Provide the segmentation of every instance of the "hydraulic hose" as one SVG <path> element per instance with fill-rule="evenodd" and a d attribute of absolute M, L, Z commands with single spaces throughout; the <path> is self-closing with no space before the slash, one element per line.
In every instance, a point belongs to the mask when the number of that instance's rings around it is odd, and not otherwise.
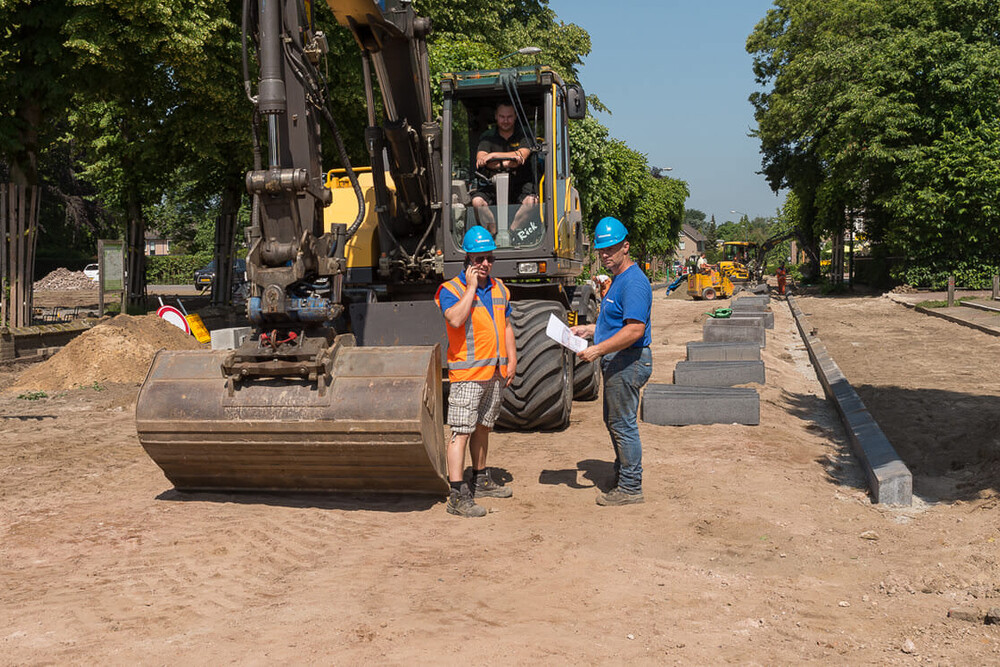
<path fill-rule="evenodd" d="M 363 222 L 366 209 L 363 192 L 352 166 L 336 122 L 329 108 L 329 96 L 325 94 L 326 84 L 320 72 L 314 69 L 298 43 L 291 40 L 285 42 L 286 61 L 299 82 L 307 92 L 307 96 L 312 98 L 312 103 L 320 112 L 330 129 L 333 136 L 338 155 L 354 191 L 358 202 L 358 212 L 355 219 L 346 231 L 345 240 L 349 241 Z M 332 244 L 330 253 L 335 252 Z"/>
<path fill-rule="evenodd" d="M 252 85 L 249 72 L 248 49 L 247 38 L 251 7 L 255 7 L 254 0 L 243 0 L 242 9 L 241 49 L 242 61 L 242 70 L 244 81 L 245 92 L 250 102 L 255 105 L 257 104 L 257 98 L 252 93 Z"/>

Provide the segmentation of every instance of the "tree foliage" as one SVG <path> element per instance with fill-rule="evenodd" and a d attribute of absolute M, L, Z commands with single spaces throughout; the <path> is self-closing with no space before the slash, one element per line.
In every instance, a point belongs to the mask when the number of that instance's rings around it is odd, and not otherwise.
<path fill-rule="evenodd" d="M 61 244 L 67 237 L 89 246 L 101 235 L 114 235 L 109 223 L 130 235 L 134 250 L 140 248 L 146 224 L 181 241 L 192 251 L 205 251 L 221 192 L 239 185 L 251 162 L 251 106 L 244 93 L 239 41 L 241 4 L 238 0 L 50 0 L 45 1 L 11 0 L 0 4 L 4 38 L 0 43 L 0 145 L 4 165 L 24 179 L 38 179 L 39 154 L 43 156 L 41 174 L 56 205 L 46 204 L 42 209 Z M 436 96 L 441 72 L 540 63 L 551 65 L 569 82 L 579 81 L 582 58 L 591 52 L 590 35 L 581 27 L 560 21 L 546 0 L 415 0 L 416 11 L 433 19 L 428 51 Z M 582 194 L 589 228 L 603 215 L 615 215 L 629 226 L 637 253 L 664 254 L 677 235 L 688 189 L 680 180 L 651 178 L 645 156 L 615 138 L 593 116 L 570 124 L 575 183 Z M 359 53 L 353 37 L 335 22 L 326 3 L 315 3 L 317 26 L 327 34 L 330 51 L 321 68 L 329 83 L 331 103 L 352 161 L 367 163 L 363 129 L 367 123 Z M 508 55 L 525 46 L 542 47 L 538 56 Z M 324 148 L 324 165 L 338 165 L 330 141 Z M 591 108 L 603 109 L 596 95 L 590 94 Z"/>
<path fill-rule="evenodd" d="M 972 256 L 986 260 L 996 256 L 998 216 L 990 204 L 999 194 L 990 139 L 997 127 L 990 120 L 1000 115 L 1000 11 L 992 0 L 898 0 L 892 3 L 867 0 L 821 3 L 808 0 L 777 0 L 747 40 L 747 49 L 754 57 L 754 73 L 765 91 L 752 95 L 765 173 L 773 189 L 788 187 L 796 196 L 796 224 L 814 241 L 821 235 L 844 229 L 848 215 L 862 211 L 870 240 L 917 263 L 941 263 Z M 977 243 L 955 243 L 955 239 L 977 239 Z"/>

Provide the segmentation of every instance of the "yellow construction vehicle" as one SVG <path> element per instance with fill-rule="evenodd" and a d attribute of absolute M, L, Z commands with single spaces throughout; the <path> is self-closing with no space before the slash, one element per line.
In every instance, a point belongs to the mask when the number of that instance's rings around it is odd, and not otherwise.
<path fill-rule="evenodd" d="M 757 244 L 753 242 L 739 241 L 723 241 L 722 246 L 722 258 L 718 263 L 719 271 L 730 279 L 732 283 L 743 284 L 749 282 L 751 278 L 751 272 L 749 264 L 756 255 Z"/>
<path fill-rule="evenodd" d="M 702 272 L 694 271 L 688 274 L 688 281 L 687 294 L 695 299 L 713 300 L 717 298 L 727 298 L 733 295 L 734 286 L 729 277 L 713 267 L 709 267 Z"/>
<path fill-rule="evenodd" d="M 246 90 L 255 106 L 253 130 L 254 168 L 245 178 L 254 206 L 249 234 L 247 315 L 254 332 L 236 350 L 159 352 L 137 397 L 136 422 L 140 443 L 178 489 L 340 491 L 447 493 L 442 397 L 442 343 L 446 344 L 443 318 L 433 299 L 437 286 L 463 270 L 462 234 L 477 221 L 470 200 L 477 183 L 488 179 L 501 204 L 489 207 L 498 245 L 492 275 L 502 278 L 512 293 L 512 324 L 521 365 L 504 397 L 499 424 L 513 429 L 557 429 L 568 425 L 573 398 L 596 398 L 598 366 L 582 363 L 543 333 L 550 314 L 582 323 L 594 322 L 599 301 L 590 285 L 575 285 L 584 261 L 583 219 L 570 168 L 567 122 L 586 115 L 584 91 L 543 65 L 442 75 L 443 108 L 439 119 L 432 110 L 426 39 L 431 21 L 417 15 L 410 0 L 327 0 L 339 24 L 352 33 L 360 50 L 367 111 L 366 143 L 372 168 L 353 168 L 338 134 L 324 78 L 325 35 L 315 28 L 309 0 L 245 0 L 244 40 L 257 54 L 244 53 L 244 63 L 259 62 L 259 77 L 254 87 L 247 72 Z M 514 177 L 499 167 L 486 176 L 475 169 L 476 140 L 492 121 L 498 103 L 514 106 L 523 135 L 531 138 L 531 156 L 524 164 L 539 196 L 528 216 L 505 200 Z M 343 169 L 325 171 L 320 164 L 320 125 L 332 132 Z"/>

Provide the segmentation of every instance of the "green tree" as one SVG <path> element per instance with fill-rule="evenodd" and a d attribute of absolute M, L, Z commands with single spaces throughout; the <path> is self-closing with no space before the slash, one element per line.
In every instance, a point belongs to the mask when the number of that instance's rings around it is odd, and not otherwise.
<path fill-rule="evenodd" d="M 970 197 L 961 187 L 989 188 L 988 179 L 963 183 L 931 177 L 926 159 L 930 154 L 954 164 L 968 164 L 971 158 L 963 155 L 976 141 L 962 139 L 981 131 L 979 119 L 1000 116 L 1000 48 L 995 37 L 1000 27 L 1000 15 L 994 3 L 983 0 L 954 0 L 946 3 L 929 0 L 901 0 L 891 3 L 861 0 L 825 4 L 804 0 L 777 0 L 747 41 L 747 49 L 754 57 L 754 73 L 765 90 L 752 96 L 765 173 L 773 189 L 789 187 L 796 196 L 795 221 L 812 247 L 822 235 L 844 230 L 848 211 L 864 211 L 866 232 L 872 241 L 908 255 L 916 262 L 943 260 L 952 250 L 931 237 L 909 234 L 905 200 L 916 190 L 950 201 Z M 979 257 L 988 243 L 964 249 Z M 971 195 L 971 200 L 990 198 L 984 189 Z M 981 238 L 991 225 L 974 224 Z"/>
<path fill-rule="evenodd" d="M 704 212 L 697 209 L 685 209 L 683 219 L 683 223 L 688 225 L 704 233 L 706 225 L 706 215 Z"/>

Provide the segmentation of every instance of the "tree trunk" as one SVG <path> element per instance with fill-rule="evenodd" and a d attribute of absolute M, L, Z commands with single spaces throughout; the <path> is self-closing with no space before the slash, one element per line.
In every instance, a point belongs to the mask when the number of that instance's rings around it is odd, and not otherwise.
<path fill-rule="evenodd" d="M 233 266 L 235 253 L 235 236 L 237 224 L 237 216 L 244 189 L 243 177 L 238 175 L 227 182 L 222 193 L 219 214 L 216 220 L 214 254 L 217 270 L 212 289 L 212 304 L 220 306 L 229 304 L 232 299 Z"/>
<path fill-rule="evenodd" d="M 145 221 L 138 193 L 133 187 L 127 185 L 129 189 L 126 195 L 127 237 L 126 266 L 127 278 L 125 287 L 129 306 L 145 306 L 146 289 L 145 270 Z"/>
<path fill-rule="evenodd" d="M 843 284 L 843 279 L 845 267 L 844 262 L 844 232 L 842 228 L 833 235 L 832 243 L 831 272 L 831 283 L 838 286 Z"/>
<path fill-rule="evenodd" d="M 13 183 L 0 184 L 0 291 L 0 324 L 6 323 L 10 327 L 29 326 L 32 322 L 33 288 L 33 277 L 39 207 L 39 190 L 37 186 L 20 185 Z"/>
<path fill-rule="evenodd" d="M 23 98 L 16 113 L 22 123 L 17 150 L 13 153 L 10 168 L 10 182 L 0 184 L 0 266 L 0 324 L 5 323 L 12 327 L 31 325 L 34 263 L 37 237 L 40 195 L 38 184 L 38 131 L 42 117 L 41 106 L 32 98 Z"/>

